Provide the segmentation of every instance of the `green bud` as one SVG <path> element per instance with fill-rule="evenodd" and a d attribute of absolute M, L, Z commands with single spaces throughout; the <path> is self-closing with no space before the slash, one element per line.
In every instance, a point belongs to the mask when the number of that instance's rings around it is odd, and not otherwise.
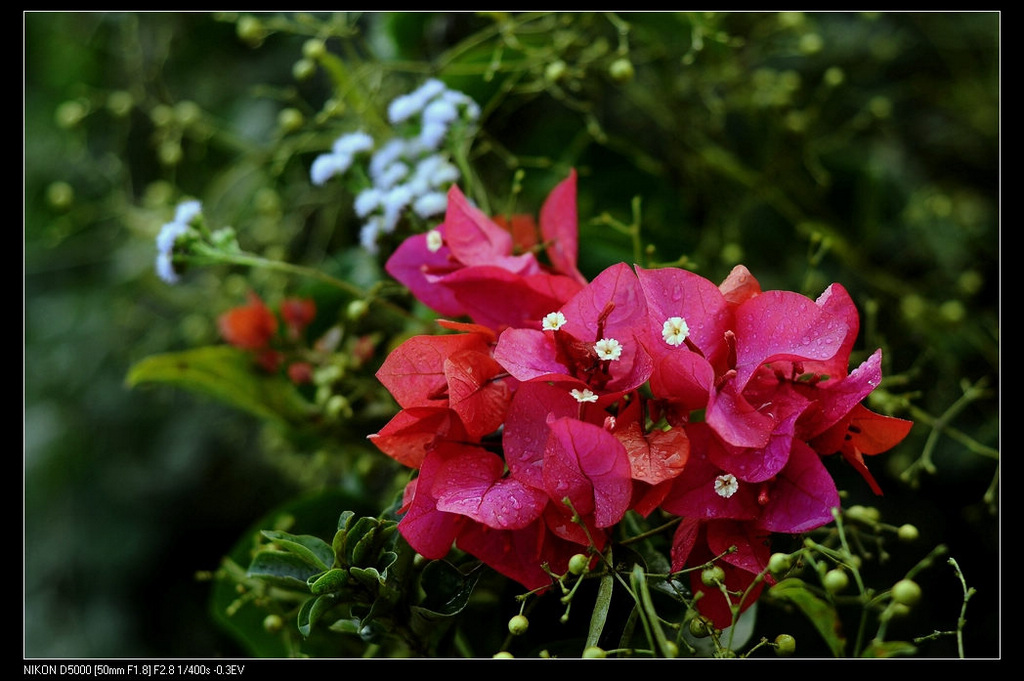
<path fill-rule="evenodd" d="M 724 581 L 725 577 L 724 571 L 720 566 L 714 565 L 704 569 L 701 573 L 701 581 L 706 586 L 715 586 Z"/>
<path fill-rule="evenodd" d="M 849 583 L 849 579 L 845 571 L 840 568 L 836 568 L 826 572 L 823 578 L 823 586 L 829 593 L 836 594 L 841 592 L 846 589 Z"/>
<path fill-rule="evenodd" d="M 160 163 L 167 166 L 173 166 L 178 164 L 182 159 L 184 154 L 180 143 L 176 140 L 167 140 L 159 145 L 157 152 Z"/>
<path fill-rule="evenodd" d="M 547 65 L 545 72 L 545 78 L 551 82 L 559 82 L 566 74 L 568 69 L 566 63 L 561 60 L 557 60 Z"/>
<path fill-rule="evenodd" d="M 199 122 L 202 115 L 202 111 L 196 103 L 190 100 L 184 100 L 175 104 L 174 109 L 174 113 L 175 117 L 180 124 L 186 127 L 191 126 Z"/>
<path fill-rule="evenodd" d="M 519 614 L 510 619 L 508 623 L 508 628 L 510 633 L 515 636 L 520 636 L 526 633 L 529 627 L 529 620 L 525 615 Z"/>
<path fill-rule="evenodd" d="M 275 614 L 270 614 L 265 617 L 262 624 L 265 631 L 272 633 L 277 633 L 284 627 L 284 621 L 280 616 Z"/>
<path fill-rule="evenodd" d="M 257 18 L 250 15 L 241 16 L 236 25 L 236 34 L 245 42 L 251 45 L 257 45 L 264 39 L 264 29 L 261 21 Z"/>
<path fill-rule="evenodd" d="M 922 591 L 919 585 L 911 579 L 901 579 L 893 587 L 891 592 L 892 598 L 895 603 L 910 607 L 918 603 L 922 595 Z"/>
<path fill-rule="evenodd" d="M 845 512 L 845 516 L 851 520 L 868 524 L 877 523 L 880 519 L 880 513 L 878 509 L 873 507 L 867 507 L 857 504 L 849 507 Z"/>
<path fill-rule="evenodd" d="M 678 647 L 674 642 L 670 640 L 666 640 L 663 645 L 663 650 L 662 651 L 665 657 L 673 659 L 678 657 Z"/>
<path fill-rule="evenodd" d="M 710 620 L 702 616 L 698 615 L 690 619 L 688 625 L 689 633 L 695 638 L 704 638 L 711 635 L 714 631 L 714 627 Z"/>
<path fill-rule="evenodd" d="M 71 128 L 79 124 L 85 117 L 88 113 L 88 106 L 84 102 L 77 100 L 70 100 L 60 104 L 55 111 L 55 119 L 58 126 L 67 129 Z"/>
<path fill-rule="evenodd" d="M 779 575 L 784 573 L 791 569 L 792 563 L 790 556 L 788 554 L 780 553 L 775 553 L 770 556 L 768 567 L 771 573 L 775 575 Z"/>
<path fill-rule="evenodd" d="M 590 646 L 585 649 L 582 654 L 583 658 L 595 659 L 600 658 L 605 658 L 607 654 L 605 650 L 597 646 Z"/>
<path fill-rule="evenodd" d="M 293 107 L 289 107 L 280 111 L 278 115 L 278 123 L 281 129 L 286 132 L 292 132 L 301 128 L 304 122 L 304 117 L 301 111 Z"/>
<path fill-rule="evenodd" d="M 513 659 L 514 655 L 507 651 L 499 651 L 492 656 L 492 658 L 497 659 Z"/>
<path fill-rule="evenodd" d="M 64 210 L 70 207 L 74 200 L 74 189 L 69 183 L 61 181 L 57 181 L 50 184 L 47 188 L 47 200 L 51 207 L 61 210 Z"/>
<path fill-rule="evenodd" d="M 311 60 L 303 58 L 295 62 L 292 69 L 293 77 L 299 81 L 305 81 L 312 77 L 316 71 L 316 63 Z"/>
<path fill-rule="evenodd" d="M 569 561 L 568 566 L 569 572 L 577 576 L 585 573 L 589 570 L 590 558 L 584 554 L 579 553 L 572 556 Z"/>
<path fill-rule="evenodd" d="M 369 304 L 366 300 L 360 299 L 356 299 L 349 303 L 346 309 L 346 314 L 349 319 L 354 321 L 363 317 L 369 309 Z"/>
<path fill-rule="evenodd" d="M 320 39 L 308 39 L 303 45 L 302 49 L 304 57 L 314 60 L 318 59 L 326 53 L 326 47 L 324 41 Z"/>
<path fill-rule="evenodd" d="M 775 647 L 775 651 L 778 656 L 790 656 L 795 652 L 796 646 L 796 642 L 793 636 L 786 634 L 781 634 L 776 637 L 774 643 Z"/>
<path fill-rule="evenodd" d="M 904 542 L 912 542 L 917 540 L 919 536 L 919 532 L 916 526 L 908 523 L 903 525 L 898 528 L 897 535 L 899 539 Z"/>
<path fill-rule="evenodd" d="M 120 90 L 112 92 L 108 95 L 106 105 L 108 110 L 114 115 L 118 117 L 123 117 L 129 114 L 134 104 L 134 99 L 130 92 Z"/>
<path fill-rule="evenodd" d="M 613 61 L 609 68 L 609 74 L 613 80 L 619 83 L 624 83 L 632 80 L 635 74 L 635 70 L 633 64 L 629 59 L 622 57 Z"/>

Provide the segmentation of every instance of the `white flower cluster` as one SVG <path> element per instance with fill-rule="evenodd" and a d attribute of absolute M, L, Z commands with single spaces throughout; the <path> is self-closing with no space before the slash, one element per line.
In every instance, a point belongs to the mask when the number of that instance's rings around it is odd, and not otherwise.
<path fill-rule="evenodd" d="M 344 135 L 335 142 L 330 153 L 317 156 L 311 168 L 311 182 L 320 186 L 335 175 L 345 175 L 360 154 L 371 152 L 367 169 L 372 185 L 361 190 L 355 198 L 354 211 L 364 222 L 360 237 L 361 244 L 372 252 L 376 251 L 379 235 L 393 231 L 404 213 L 409 210 L 424 219 L 442 214 L 447 206 L 447 189 L 460 178 L 459 170 L 440 152 L 452 125 L 458 121 L 473 124 L 480 116 L 479 106 L 465 94 L 451 90 L 437 79 L 430 79 L 414 91 L 394 99 L 388 107 L 389 122 L 405 131 L 375 150 L 374 140 L 366 133 L 357 132 Z"/>
<path fill-rule="evenodd" d="M 189 200 L 178 205 L 173 220 L 163 225 L 156 238 L 157 252 L 155 267 L 157 275 L 168 284 L 174 284 L 179 281 L 179 277 L 173 266 L 173 253 L 176 241 L 190 231 L 191 223 L 201 214 L 201 203 L 196 200 Z"/>

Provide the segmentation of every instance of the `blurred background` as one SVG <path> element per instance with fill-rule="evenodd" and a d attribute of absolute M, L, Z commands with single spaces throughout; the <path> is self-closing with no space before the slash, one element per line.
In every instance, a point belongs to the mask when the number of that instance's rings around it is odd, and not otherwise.
<path fill-rule="evenodd" d="M 683 264 L 718 282 L 740 261 L 767 287 L 818 295 L 833 280 L 847 287 L 862 313 L 861 357 L 882 346 L 887 380 L 874 406 L 917 423 L 909 438 L 869 464 L 886 493 L 879 499 L 851 478 L 847 503 L 875 506 L 889 523 L 918 525 L 921 544 L 892 558 L 895 575 L 943 543 L 976 593 L 967 604 L 966 656 L 993 657 L 1000 653 L 999 450 L 999 363 L 1000 15 L 996 13 L 736 13 L 606 14 L 402 13 L 362 14 L 24 13 L 24 653 L 27 658 L 214 657 L 248 653 L 211 615 L 210 584 L 202 578 L 265 513 L 312 489 L 341 485 L 343 475 L 314 451 L 297 463 L 253 416 L 184 391 L 128 389 L 124 379 L 134 363 L 152 354 L 217 343 L 216 316 L 243 301 L 248 288 L 285 292 L 296 283 L 271 274 L 215 269 L 191 272 L 182 284 L 168 287 L 153 274 L 154 238 L 180 198 L 197 197 L 219 224 L 235 226 L 246 249 L 342 273 L 363 284 L 381 280 L 380 260 L 360 251 L 351 195 L 340 186 L 310 187 L 308 165 L 339 134 L 432 75 L 473 97 L 483 109 L 468 182 L 496 204 L 535 213 L 547 191 L 572 167 L 578 168 L 582 271 L 590 277 L 616 261 Z M 961 585 L 942 561 L 921 575 L 927 602 L 913 632 L 954 629 L 962 603 Z M 311 44 L 338 56 L 350 81 L 344 89 Z M 956 655 L 948 637 L 923 646 L 925 655 Z M 375 428 L 370 416 L 351 430 L 352 443 Z M 638 219 L 641 244 L 619 228 Z"/>

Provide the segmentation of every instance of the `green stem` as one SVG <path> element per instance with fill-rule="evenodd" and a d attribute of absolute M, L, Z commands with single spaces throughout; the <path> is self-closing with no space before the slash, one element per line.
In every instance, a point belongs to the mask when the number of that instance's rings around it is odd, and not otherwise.
<path fill-rule="evenodd" d="M 213 264 L 230 264 L 265 269 L 317 280 L 339 289 L 358 299 L 367 300 L 372 297 L 369 293 L 349 282 L 339 279 L 319 270 L 283 261 L 273 260 L 243 252 L 229 253 L 204 246 L 194 246 L 195 256 L 176 256 L 176 258 L 188 263 L 208 265 Z M 377 300 L 374 304 L 380 304 L 403 317 L 411 317 L 408 311 L 386 300 Z"/>

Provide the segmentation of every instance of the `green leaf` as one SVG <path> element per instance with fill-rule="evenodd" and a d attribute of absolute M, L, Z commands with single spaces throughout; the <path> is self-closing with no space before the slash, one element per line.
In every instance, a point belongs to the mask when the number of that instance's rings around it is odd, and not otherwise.
<path fill-rule="evenodd" d="M 795 578 L 787 578 L 772 586 L 769 592 L 771 597 L 778 598 L 792 603 L 804 613 L 822 637 L 835 657 L 843 657 L 846 643 L 846 639 L 842 634 L 842 627 L 837 613 L 831 604 L 817 596 L 802 580 Z"/>
<path fill-rule="evenodd" d="M 335 568 L 321 574 L 313 576 L 307 580 L 308 585 L 311 593 L 315 595 L 321 595 L 330 592 L 339 591 L 347 585 L 348 581 L 348 571 Z"/>
<path fill-rule="evenodd" d="M 312 566 L 317 567 L 319 572 L 328 570 L 333 566 L 335 555 L 332 546 L 317 537 L 310 535 L 296 535 L 281 531 L 264 530 L 260 533 L 285 550 L 296 555 Z"/>
<path fill-rule="evenodd" d="M 429 562 L 424 568 L 421 577 L 421 586 L 426 594 L 419 610 L 441 616 L 452 616 L 458 614 L 467 604 L 480 576 L 480 571 L 476 570 L 467 575 L 462 574 L 455 566 L 445 561 L 438 560 Z"/>
<path fill-rule="evenodd" d="M 613 573 L 609 570 L 600 580 L 595 604 L 590 623 L 585 647 L 597 646 L 604 629 L 610 607 L 615 582 Z"/>
<path fill-rule="evenodd" d="M 899 656 L 911 656 L 917 653 L 917 647 L 910 643 L 905 641 L 872 641 L 865 650 L 862 657 L 871 658 L 887 658 Z"/>
<path fill-rule="evenodd" d="M 308 637 L 312 631 L 313 628 L 326 612 L 333 608 L 339 601 L 335 594 L 326 594 L 311 598 L 305 601 L 300 609 L 297 620 L 298 629 L 303 636 Z"/>
<path fill-rule="evenodd" d="M 295 554 L 286 552 L 265 550 L 257 553 L 253 558 L 247 571 L 247 576 L 264 580 L 280 587 L 293 590 L 308 591 L 307 580 L 321 572 Z"/>
<path fill-rule="evenodd" d="M 282 376 L 262 373 L 254 364 L 249 353 L 231 346 L 219 345 L 149 356 L 132 366 L 126 378 L 127 385 L 132 388 L 145 384 L 165 384 L 203 394 L 264 419 L 298 426 L 307 423 L 314 411 L 292 383 Z"/>

